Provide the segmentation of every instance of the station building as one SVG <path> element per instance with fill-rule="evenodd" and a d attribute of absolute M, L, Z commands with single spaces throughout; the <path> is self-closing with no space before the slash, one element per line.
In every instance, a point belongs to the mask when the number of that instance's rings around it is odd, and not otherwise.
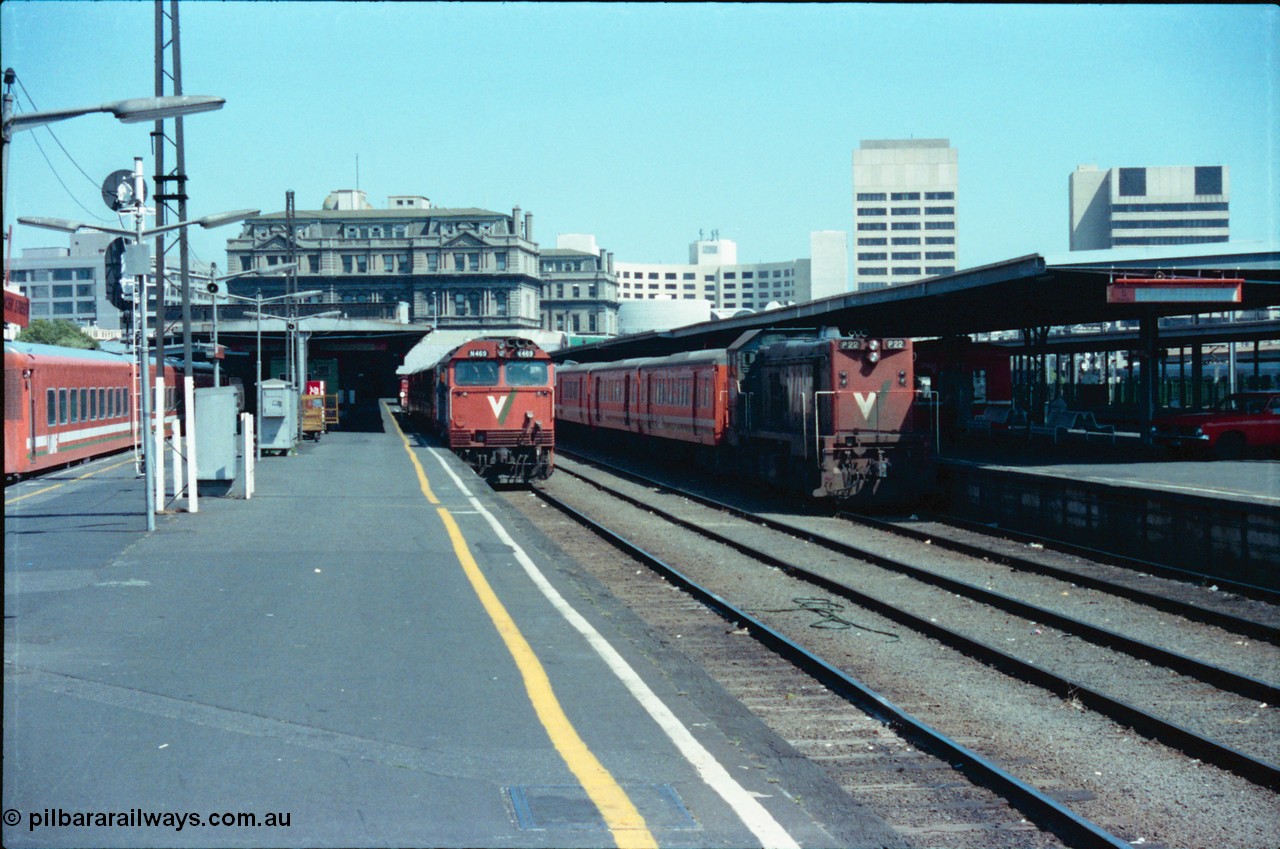
<path fill-rule="evenodd" d="M 1094 165 L 1080 165 L 1069 177 L 1070 231 L 1069 250 L 1100 250 L 1129 247 L 1221 243 L 1229 241 L 1229 168 L 1225 166 L 1127 167 L 1100 170 Z"/>
<path fill-rule="evenodd" d="M 870 291 L 934 276 L 953 273 L 958 267 L 957 212 L 958 175 L 958 151 L 945 139 L 909 139 L 905 140 L 861 140 L 859 149 L 853 151 L 854 233 L 853 279 L 855 291 Z"/>
<path fill-rule="evenodd" d="M 387 209 L 373 209 L 362 190 L 342 190 L 331 193 L 321 209 L 263 214 L 245 222 L 239 235 L 226 242 L 230 272 L 270 271 L 272 266 L 298 261 L 297 291 L 321 290 L 311 301 L 339 307 L 348 318 L 393 319 L 405 303 L 409 323 L 429 323 L 438 328 L 499 329 L 541 328 L 539 250 L 533 239 L 533 216 L 516 207 L 509 214 L 474 208 L 435 208 L 425 196 L 390 196 Z M 230 293 L 248 297 L 260 290 L 265 298 L 285 294 L 282 276 L 249 278 L 229 282 Z M 291 217 L 295 244 L 288 238 Z"/>

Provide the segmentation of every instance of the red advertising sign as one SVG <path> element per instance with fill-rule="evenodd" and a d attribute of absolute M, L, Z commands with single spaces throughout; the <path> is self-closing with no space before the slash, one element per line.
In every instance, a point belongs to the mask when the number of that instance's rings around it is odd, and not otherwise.
<path fill-rule="evenodd" d="M 325 381 L 321 380 L 307 380 L 305 383 L 305 390 L 304 394 L 309 395 L 325 395 Z"/>

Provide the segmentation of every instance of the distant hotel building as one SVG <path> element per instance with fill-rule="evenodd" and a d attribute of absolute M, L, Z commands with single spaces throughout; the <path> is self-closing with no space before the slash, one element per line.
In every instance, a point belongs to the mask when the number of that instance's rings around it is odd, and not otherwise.
<path fill-rule="evenodd" d="M 911 139 L 907 140 L 862 140 L 853 154 L 854 224 L 854 283 L 856 291 L 868 291 L 957 270 L 957 228 L 958 154 L 947 139 Z"/>
<path fill-rule="evenodd" d="M 691 243 L 688 264 L 669 264 L 617 262 L 619 300 L 695 300 L 708 302 L 713 309 L 762 309 L 771 303 L 804 302 L 841 294 L 847 290 L 847 237 L 843 231 L 819 231 L 810 234 L 810 257 L 778 262 L 738 263 L 736 242 L 716 237 Z"/>
<path fill-rule="evenodd" d="M 1225 166 L 1135 167 L 1098 170 L 1094 165 L 1081 165 L 1070 176 L 1070 250 L 1096 250 L 1130 246 L 1175 245 L 1224 242 L 1229 240 L 1229 169 Z"/>

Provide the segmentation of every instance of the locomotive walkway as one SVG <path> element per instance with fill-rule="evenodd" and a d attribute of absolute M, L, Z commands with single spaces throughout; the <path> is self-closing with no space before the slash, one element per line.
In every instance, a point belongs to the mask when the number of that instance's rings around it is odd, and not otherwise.
<path fill-rule="evenodd" d="M 717 846 L 882 845 L 900 842 L 877 820 L 851 808 L 846 795 L 683 660 L 663 655 L 637 620 L 475 481 L 455 457 L 402 434 L 386 407 L 355 429 L 336 431 L 284 458 L 263 458 L 254 497 L 201 498 L 199 514 L 161 514 L 155 533 L 145 534 L 141 483 L 121 456 L 6 490 L 3 842 L 4 846 L 147 845 Z"/>

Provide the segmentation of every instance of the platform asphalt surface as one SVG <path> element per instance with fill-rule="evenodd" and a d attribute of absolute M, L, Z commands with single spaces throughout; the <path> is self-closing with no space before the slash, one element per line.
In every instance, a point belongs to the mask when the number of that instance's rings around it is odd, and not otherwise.
<path fill-rule="evenodd" d="M 201 498 L 199 514 L 167 513 L 145 534 L 141 486 L 127 457 L 112 458 L 5 489 L 4 846 L 615 846 L 878 846 L 904 843 L 691 666 L 647 642 L 645 628 L 484 487 L 452 456 L 401 432 L 383 407 L 287 457 L 263 458 L 254 497 Z"/>

